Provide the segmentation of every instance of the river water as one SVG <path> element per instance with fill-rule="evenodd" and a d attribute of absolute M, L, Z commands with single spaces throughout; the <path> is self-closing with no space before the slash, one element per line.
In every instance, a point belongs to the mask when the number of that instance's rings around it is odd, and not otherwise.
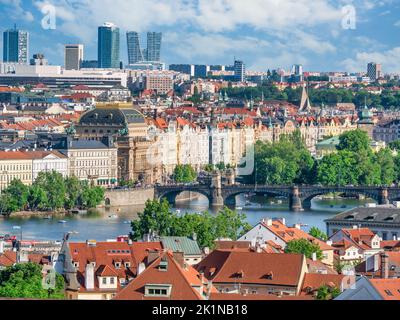
<path fill-rule="evenodd" d="M 41 218 L 16 218 L 0 219 L 0 235 L 8 234 L 20 236 L 21 232 L 24 240 L 61 240 L 64 233 L 71 231 L 77 232 L 72 239 L 76 241 L 84 241 L 90 239 L 95 239 L 99 241 L 104 241 L 108 239 L 114 239 L 120 235 L 127 235 L 130 231 L 130 221 L 137 218 L 137 213 L 142 211 L 144 207 L 123 207 L 119 208 L 101 209 L 93 211 L 86 215 L 54 218 L 49 220 Z M 310 210 L 299 212 L 289 212 L 287 200 L 283 199 L 269 198 L 261 196 L 246 198 L 244 194 L 236 197 L 236 209 L 246 214 L 248 222 L 253 225 L 263 218 L 285 218 L 288 225 L 298 223 L 303 224 L 303 229 L 307 231 L 310 227 L 314 226 L 326 231 L 324 220 L 342 211 L 364 204 L 374 200 L 339 199 L 314 199 Z M 192 213 L 209 210 L 207 199 L 202 197 L 195 200 L 179 203 L 174 206 L 174 210 L 178 210 L 182 213 L 188 212 Z M 65 223 L 60 223 L 60 220 L 65 220 Z"/>

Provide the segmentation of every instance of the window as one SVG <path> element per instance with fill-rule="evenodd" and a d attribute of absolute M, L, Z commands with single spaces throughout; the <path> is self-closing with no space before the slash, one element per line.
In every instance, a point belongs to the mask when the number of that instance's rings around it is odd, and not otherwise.
<path fill-rule="evenodd" d="M 145 289 L 145 295 L 150 296 L 162 296 L 166 297 L 170 295 L 171 287 L 171 285 L 162 286 L 160 285 L 147 285 Z"/>
<path fill-rule="evenodd" d="M 110 284 L 114 284 L 115 282 L 114 283 L 115 279 L 116 278 L 112 277 L 110 279 Z"/>
<path fill-rule="evenodd" d="M 102 280 L 102 284 L 107 284 L 107 278 L 103 277 Z"/>

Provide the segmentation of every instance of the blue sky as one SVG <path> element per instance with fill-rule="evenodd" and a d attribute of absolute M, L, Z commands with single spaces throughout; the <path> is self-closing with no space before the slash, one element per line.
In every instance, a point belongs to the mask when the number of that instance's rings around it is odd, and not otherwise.
<path fill-rule="evenodd" d="M 384 72 L 400 74 L 400 0 L 218 0 L 44 0 L 0 0 L 0 26 L 3 30 L 17 23 L 18 27 L 30 31 L 30 54 L 41 52 L 45 54 L 52 64 L 63 64 L 63 46 L 67 43 L 83 43 L 85 47 L 85 59 L 97 59 L 97 26 L 107 21 L 116 23 L 121 29 L 121 59 L 127 61 L 125 31 L 131 30 L 145 33 L 147 31 L 163 31 L 162 59 L 167 63 L 231 64 L 235 56 L 244 60 L 249 70 L 264 70 L 278 68 L 288 69 L 292 64 L 301 63 L 307 71 L 365 71 L 367 62 L 374 61 L 383 64 Z M 43 29 L 42 20 L 51 9 L 55 9 L 55 29 Z"/>

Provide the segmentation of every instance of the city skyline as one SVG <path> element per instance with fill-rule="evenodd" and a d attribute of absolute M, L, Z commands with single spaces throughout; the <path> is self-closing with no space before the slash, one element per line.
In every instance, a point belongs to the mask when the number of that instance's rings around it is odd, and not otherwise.
<path fill-rule="evenodd" d="M 356 15 L 355 29 L 344 29 L 342 25 L 344 17 L 343 8 L 349 1 L 341 1 L 337 4 L 323 0 L 310 3 L 306 1 L 284 1 L 278 10 L 274 10 L 272 2 L 268 1 L 248 3 L 244 6 L 240 2 L 232 1 L 230 9 L 224 2 L 219 2 L 213 11 L 209 10 L 208 1 L 202 1 L 198 4 L 178 1 L 156 2 L 151 4 L 119 1 L 111 8 L 107 8 L 106 3 L 96 6 L 91 19 L 83 18 L 91 9 L 91 5 L 78 0 L 65 2 L 61 1 L 52 1 L 56 8 L 56 30 L 43 30 L 41 26 L 43 3 L 38 1 L 31 4 L 2 1 L 5 8 L 1 14 L 1 27 L 4 31 L 17 23 L 20 29 L 29 31 L 31 35 L 30 52 L 43 52 L 49 59 L 50 63 L 62 65 L 64 45 L 68 43 L 81 43 L 85 45 L 86 57 L 90 60 L 96 59 L 97 44 L 96 37 L 97 27 L 105 21 L 115 22 L 120 28 L 121 35 L 130 30 L 145 32 L 151 30 L 163 32 L 163 62 L 168 63 L 229 64 L 235 56 L 246 63 L 249 70 L 263 70 L 281 67 L 287 69 L 293 64 L 302 64 L 305 70 L 314 71 L 365 71 L 366 64 L 372 61 L 382 64 L 384 73 L 400 72 L 400 63 L 398 57 L 400 49 L 396 35 L 400 24 L 395 12 L 398 5 L 389 0 L 381 1 L 353 1 Z M 128 63 L 126 41 L 121 41 L 121 61 Z M 216 14 L 225 18 L 215 19 Z"/>

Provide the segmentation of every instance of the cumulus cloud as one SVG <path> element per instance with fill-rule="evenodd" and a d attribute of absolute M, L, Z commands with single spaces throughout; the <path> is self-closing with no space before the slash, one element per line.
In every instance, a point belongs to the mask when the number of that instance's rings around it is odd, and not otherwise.
<path fill-rule="evenodd" d="M 32 22 L 34 19 L 33 15 L 30 11 L 26 10 L 23 9 L 23 4 L 21 0 L 0 0 L 0 4 L 2 8 L 2 10 L 7 10 L 7 14 L 11 17 L 16 20 L 22 20 L 28 22 Z"/>
<path fill-rule="evenodd" d="M 386 51 L 364 52 L 360 52 L 356 54 L 355 58 L 351 59 L 347 59 L 342 62 L 342 64 L 347 70 L 352 71 L 357 71 L 366 70 L 366 67 L 369 62 L 381 63 L 384 72 L 396 73 L 400 73 L 400 59 L 399 61 L 400 53 L 400 47 L 396 47 Z"/>

